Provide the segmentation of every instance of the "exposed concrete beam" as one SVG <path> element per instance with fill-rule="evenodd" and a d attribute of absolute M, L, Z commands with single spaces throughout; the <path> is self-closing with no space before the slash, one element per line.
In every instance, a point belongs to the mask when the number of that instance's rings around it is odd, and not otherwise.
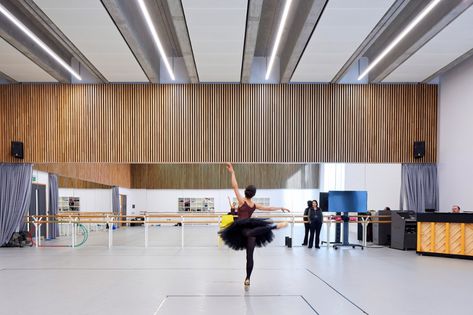
<path fill-rule="evenodd" d="M 394 50 L 390 52 L 389 57 L 382 61 L 369 73 L 369 82 L 379 83 L 424 45 L 447 26 L 451 22 L 473 4 L 473 0 L 450 0 L 440 2 L 427 18 L 418 25 L 415 30 L 406 36 Z M 409 18 L 404 21 L 404 25 L 400 25 L 396 27 L 396 34 L 406 26 L 413 18 Z M 383 44 L 383 49 L 394 38 L 390 35 Z M 370 56 L 370 60 L 376 57 L 374 54 Z M 379 49 L 377 53 L 381 51 Z"/>
<path fill-rule="evenodd" d="M 390 8 L 379 22 L 348 60 L 331 81 L 331 83 L 338 83 L 345 75 L 349 70 L 353 64 L 359 60 L 366 52 L 378 39 L 381 35 L 391 24 L 407 5 L 409 2 L 409 0 L 397 0 Z"/>
<path fill-rule="evenodd" d="M 199 83 L 198 73 L 197 71 L 193 53 L 184 13 L 181 1 L 171 0 L 166 0 L 169 8 L 172 20 L 179 44 L 186 69 L 191 83 Z"/>
<path fill-rule="evenodd" d="M 437 77 L 447 72 L 471 57 L 473 57 L 473 49 L 470 50 L 453 61 L 424 80 L 423 83 L 428 83 L 430 82 Z"/>
<path fill-rule="evenodd" d="M 294 22 L 290 30 L 292 34 L 298 34 L 298 36 L 292 35 L 287 37 L 284 51 L 280 55 L 280 63 L 281 83 L 287 83 L 289 82 L 306 47 L 328 1 L 329 0 L 314 0 L 312 1 L 303 1 L 299 2 L 298 10 L 301 10 L 301 14 L 307 14 L 305 18 L 295 18 Z"/>
<path fill-rule="evenodd" d="M 250 83 L 251 73 L 252 66 L 255 53 L 256 44 L 260 22 L 262 9 L 263 5 L 263 0 L 249 0 L 248 7 L 247 16 L 247 20 L 245 36 L 245 40 L 242 65 L 241 76 L 241 83 Z"/>
<path fill-rule="evenodd" d="M 136 1 L 122 0 L 100 0 L 106 9 L 134 55 L 150 82 L 155 83 L 160 83 L 160 58 L 154 43 L 149 35 L 149 31 L 146 26 Z M 156 2 L 147 0 L 146 3 L 152 17 L 158 15 L 153 13 L 156 7 Z"/>

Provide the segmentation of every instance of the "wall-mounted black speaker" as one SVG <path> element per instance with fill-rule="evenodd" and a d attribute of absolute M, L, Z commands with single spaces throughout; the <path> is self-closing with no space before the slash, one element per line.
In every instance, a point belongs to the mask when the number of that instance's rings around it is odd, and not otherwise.
<path fill-rule="evenodd" d="M 11 144 L 11 152 L 12 156 L 16 158 L 23 159 L 24 157 L 24 153 L 23 144 L 22 142 L 12 141 Z"/>
<path fill-rule="evenodd" d="M 423 158 L 425 155 L 425 141 L 415 141 L 414 144 L 414 158 L 416 159 Z"/>

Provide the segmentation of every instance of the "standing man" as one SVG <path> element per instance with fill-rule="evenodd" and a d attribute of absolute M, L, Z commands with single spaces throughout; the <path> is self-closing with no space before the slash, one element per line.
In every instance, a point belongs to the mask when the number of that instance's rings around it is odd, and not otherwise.
<path fill-rule="evenodd" d="M 304 211 L 304 217 L 303 217 L 305 233 L 304 234 L 304 239 L 302 245 L 302 246 L 306 246 L 308 243 L 308 238 L 310 227 L 310 223 L 309 216 L 308 218 L 310 208 L 312 208 L 312 201 L 310 200 L 307 201 L 307 206 L 308 206 Z"/>

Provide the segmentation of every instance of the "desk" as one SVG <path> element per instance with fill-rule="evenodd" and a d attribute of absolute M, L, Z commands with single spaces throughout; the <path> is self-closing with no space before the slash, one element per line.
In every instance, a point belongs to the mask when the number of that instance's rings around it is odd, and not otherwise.
<path fill-rule="evenodd" d="M 421 254 L 430 255 L 473 259 L 473 214 L 459 213 L 423 213 L 417 215 L 417 253 Z"/>

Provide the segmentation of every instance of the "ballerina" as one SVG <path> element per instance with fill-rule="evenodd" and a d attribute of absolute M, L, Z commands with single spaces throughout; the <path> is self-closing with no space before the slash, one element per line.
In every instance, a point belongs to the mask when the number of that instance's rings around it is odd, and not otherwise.
<path fill-rule="evenodd" d="M 255 247 L 261 247 L 271 242 L 274 238 L 273 229 L 279 229 L 287 226 L 288 222 L 281 222 L 275 225 L 270 221 L 265 219 L 251 218 L 252 214 L 256 209 L 266 211 L 274 211 L 281 210 L 284 212 L 289 212 L 288 208 L 266 206 L 255 203 L 251 200 L 256 192 L 256 187 L 252 185 L 247 186 L 244 192 L 244 198 L 240 193 L 234 170 L 232 164 L 228 163 L 226 165 L 228 171 L 231 175 L 231 183 L 238 202 L 238 219 L 220 232 L 221 237 L 226 245 L 235 250 L 246 249 L 246 277 L 244 283 L 245 286 L 249 286 L 254 263 L 253 259 L 253 255 Z"/>

